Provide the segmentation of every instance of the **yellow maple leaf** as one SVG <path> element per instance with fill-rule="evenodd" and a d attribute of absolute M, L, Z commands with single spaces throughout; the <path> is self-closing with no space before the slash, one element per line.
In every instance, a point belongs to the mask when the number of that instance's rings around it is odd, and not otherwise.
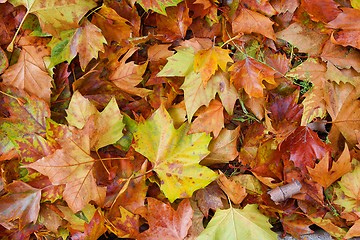
<path fill-rule="evenodd" d="M 204 86 L 215 73 L 219 66 L 225 73 L 226 71 L 226 67 L 228 62 L 233 62 L 229 55 L 230 50 L 226 49 L 223 49 L 219 47 L 216 46 L 209 49 L 201 50 L 197 52 L 196 53 L 194 57 L 194 71 L 201 74 L 201 77 L 204 84 Z"/>

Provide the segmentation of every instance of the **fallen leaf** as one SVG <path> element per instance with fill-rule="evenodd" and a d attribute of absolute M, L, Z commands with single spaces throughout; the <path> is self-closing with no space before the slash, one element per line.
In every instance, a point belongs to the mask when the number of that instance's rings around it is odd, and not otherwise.
<path fill-rule="evenodd" d="M 23 46 L 23 48 L 18 59 L 17 63 L 13 65 L 6 70 L 2 76 L 3 82 L 19 89 L 22 89 L 42 99 L 47 102 L 50 102 L 50 98 L 52 83 L 53 80 L 48 73 L 45 67 L 43 57 L 49 55 L 49 51 L 45 48 L 41 46 L 37 47 L 33 46 Z"/>
<path fill-rule="evenodd" d="M 232 24 L 232 29 L 234 33 L 244 33 L 248 34 L 253 33 L 258 33 L 263 35 L 268 38 L 275 40 L 276 40 L 276 37 L 273 29 L 272 26 L 274 23 L 267 17 L 259 13 L 245 8 L 241 8 L 240 12 L 233 21 Z"/>
<path fill-rule="evenodd" d="M 230 83 L 231 81 L 237 89 L 244 88 L 245 92 L 251 97 L 259 98 L 264 96 L 263 90 L 265 87 L 262 82 L 265 81 L 271 84 L 275 84 L 274 75 L 276 71 L 264 64 L 259 62 L 252 58 L 247 58 L 236 62 L 228 69 L 231 73 Z"/>
<path fill-rule="evenodd" d="M 167 58 L 168 62 L 167 63 L 164 67 L 157 75 L 159 77 L 184 76 L 183 77 L 188 75 L 193 71 L 194 59 L 194 49 L 191 47 L 183 47 L 181 46 L 174 49 L 178 52 L 172 56 Z"/>
<path fill-rule="evenodd" d="M 40 159 L 33 163 L 26 165 L 26 167 L 34 169 L 44 175 L 48 176 L 53 185 L 66 184 L 63 196 L 64 200 L 66 201 L 73 212 L 81 211 L 87 203 L 92 200 L 101 205 L 104 200 L 106 192 L 106 188 L 97 186 L 96 181 L 92 172 L 93 165 L 95 160 L 90 155 L 90 143 L 89 132 L 85 133 L 85 128 L 80 134 L 76 131 L 67 131 L 62 138 L 58 140 L 62 148 L 57 150 L 54 153 L 46 157 Z"/>
<path fill-rule="evenodd" d="M 195 198 L 197 202 L 197 204 L 203 215 L 203 216 L 208 217 L 209 215 L 209 211 L 210 209 L 215 210 L 219 208 L 223 208 L 223 204 L 222 199 L 226 199 L 226 197 L 223 192 L 220 188 L 216 183 L 213 183 L 202 189 L 199 189 L 195 194 Z"/>
<path fill-rule="evenodd" d="M 171 206 L 153 198 L 147 198 L 148 204 L 148 212 L 152 214 L 147 215 L 147 220 L 149 225 L 149 229 L 139 234 L 137 238 L 138 240 L 165 239 L 173 240 L 177 239 L 179 240 L 185 238 L 191 225 L 191 219 L 193 215 L 193 211 L 190 205 L 190 201 L 187 199 L 182 200 L 175 211 Z"/>
<path fill-rule="evenodd" d="M 168 7 L 175 6 L 181 2 L 183 0 L 164 0 L 160 1 L 148 0 L 137 0 L 136 2 L 142 6 L 146 11 L 151 10 L 160 14 L 167 16 L 167 14 L 165 8 Z"/>
<path fill-rule="evenodd" d="M 188 124 L 184 124 L 178 129 L 174 128 L 172 119 L 163 106 L 162 106 L 144 123 L 139 125 L 134 135 L 135 143 L 133 146 L 136 151 L 147 157 L 153 165 L 153 169 L 160 179 L 160 187 L 170 202 L 174 202 L 176 199 L 190 197 L 193 192 L 211 183 L 218 175 L 206 167 L 199 165 L 200 160 L 204 158 L 209 152 L 207 148 L 211 138 L 204 133 L 193 134 L 187 135 L 188 128 Z"/>
<path fill-rule="evenodd" d="M 40 208 L 41 190 L 34 188 L 27 184 L 23 182 L 19 181 L 15 181 L 10 184 L 6 186 L 8 193 L 0 198 L 0 224 L 6 228 L 11 228 L 12 226 L 11 221 L 19 219 L 19 229 L 22 229 L 26 225 L 32 222 L 35 223 L 37 220 L 39 214 Z"/>
<path fill-rule="evenodd" d="M 122 217 L 118 217 L 112 220 L 111 223 L 107 223 L 107 228 L 118 237 L 123 238 L 128 238 L 130 237 L 135 238 L 138 236 L 139 232 L 140 222 L 139 220 L 140 216 L 136 215 L 121 206 L 119 207 L 120 211 L 120 216 Z"/>
<path fill-rule="evenodd" d="M 35 0 L 30 2 L 23 0 L 10 0 L 9 2 L 15 6 L 18 6 L 22 5 L 26 7 L 27 11 L 27 15 L 30 13 L 36 15 L 38 18 L 40 23 L 41 29 L 45 32 L 49 33 L 54 36 L 59 36 L 60 32 L 73 28 L 77 28 L 79 20 L 91 9 L 97 6 L 94 1 L 80 0 L 76 0 L 72 2 L 62 1 L 51 1 L 43 2 L 39 0 Z"/>
<path fill-rule="evenodd" d="M 340 29 L 340 30 L 332 34 L 332 39 L 334 43 L 339 44 L 345 46 L 352 46 L 360 50 L 360 27 L 356 24 L 352 24 L 360 21 L 360 10 L 351 8 L 341 8 L 342 12 L 338 14 L 336 18 L 327 24 L 327 27 L 335 29 Z"/>
<path fill-rule="evenodd" d="M 325 143 L 321 141 L 317 134 L 307 127 L 300 126 L 284 140 L 280 146 L 280 149 L 282 152 L 289 151 L 289 159 L 294 162 L 295 167 L 300 168 L 303 172 L 307 172 L 307 167 L 314 168 L 316 159 L 322 159 L 329 151 L 329 147 Z"/>
<path fill-rule="evenodd" d="M 226 194 L 233 203 L 237 205 L 241 203 L 247 195 L 246 188 L 244 187 L 232 178 L 233 177 L 227 178 L 221 171 L 218 179 L 217 182 L 220 187 Z"/>
<path fill-rule="evenodd" d="M 65 61 L 69 63 L 75 58 L 78 53 L 79 57 L 79 60 L 81 68 L 84 71 L 89 62 L 94 58 L 98 58 L 98 52 L 105 52 L 103 44 L 107 43 L 99 28 L 94 25 L 88 21 L 83 21 L 82 25 L 78 28 L 73 29 L 66 31 L 61 32 L 59 38 L 53 37 L 47 46 L 50 46 L 52 51 L 51 52 L 50 65 L 47 67 L 50 69 L 60 63 Z"/>
<path fill-rule="evenodd" d="M 317 2 L 315 2 L 308 0 L 302 0 L 301 2 L 301 6 L 308 12 L 313 20 L 317 21 L 321 21 L 327 23 L 331 21 L 336 18 L 339 13 L 341 13 L 341 11 L 338 7 L 340 5 L 333 0 L 325 0 Z"/>
<path fill-rule="evenodd" d="M 233 63 L 233 60 L 229 57 L 230 50 L 221 48 L 216 46 L 214 46 L 214 47 L 196 52 L 194 58 L 194 70 L 196 73 L 200 73 L 204 85 L 206 85 L 209 80 L 215 73 L 219 66 L 225 73 L 226 71 L 228 61 L 229 62 Z"/>
<path fill-rule="evenodd" d="M 192 22 L 192 18 L 189 17 L 189 9 L 186 4 L 182 2 L 175 7 L 170 7 L 166 9 L 166 15 L 159 15 L 161 14 L 156 15 L 157 28 L 157 32 L 159 35 L 163 35 L 164 38 L 169 41 L 169 40 L 173 41 L 177 39 L 184 39 L 187 31 Z"/>
<path fill-rule="evenodd" d="M 224 210 L 218 209 L 213 217 L 210 221 L 205 230 L 201 233 L 197 239 L 202 240 L 207 240 L 211 239 L 213 240 L 221 238 L 222 239 L 273 239 L 277 239 L 277 234 L 269 229 L 272 227 L 268 221 L 267 217 L 260 213 L 256 204 L 248 204 L 242 209 L 236 209 L 232 207 Z"/>
<path fill-rule="evenodd" d="M 143 75 L 147 67 L 147 62 L 141 65 L 136 65 L 133 61 L 127 62 L 128 58 L 138 49 L 136 48 L 131 48 L 123 57 L 117 64 L 116 68 L 109 77 L 109 80 L 113 82 L 117 87 L 128 94 L 135 95 L 143 97 L 148 95 L 152 91 L 144 88 L 139 88 L 135 87 L 143 80 Z"/>
<path fill-rule="evenodd" d="M 233 160 L 237 157 L 239 153 L 237 149 L 237 143 L 239 136 L 239 132 L 240 128 L 239 127 L 234 130 L 222 129 L 218 137 L 210 141 L 209 148 L 210 154 L 204 158 L 201 162 L 202 165 L 208 166 L 219 163 L 227 163 Z"/>
<path fill-rule="evenodd" d="M 209 106 L 199 114 L 199 115 L 193 122 L 188 133 L 190 134 L 204 132 L 208 133 L 213 132 L 215 139 L 219 134 L 224 125 L 224 121 L 223 108 L 222 103 L 216 100 L 212 100 L 209 104 Z"/>

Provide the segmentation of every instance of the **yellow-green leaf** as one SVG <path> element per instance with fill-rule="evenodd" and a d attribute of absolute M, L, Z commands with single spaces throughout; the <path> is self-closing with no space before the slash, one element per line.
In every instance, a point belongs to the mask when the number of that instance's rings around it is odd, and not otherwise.
<path fill-rule="evenodd" d="M 200 133 L 187 135 L 189 125 L 185 123 L 178 129 L 174 129 L 173 121 L 165 108 L 162 105 L 145 123 L 139 124 L 138 128 L 134 136 L 135 142 L 133 146 L 136 151 L 147 157 L 153 165 L 153 169 L 157 174 L 160 180 L 160 188 L 168 199 L 172 202 L 179 198 L 191 197 L 194 191 L 204 187 L 216 179 L 217 174 L 208 168 L 204 166 L 199 165 L 200 160 L 204 158 L 209 152 L 207 148 L 212 137 L 204 133 Z"/>
<path fill-rule="evenodd" d="M 165 9 L 166 7 L 175 6 L 179 3 L 183 1 L 184 0 L 137 0 L 137 4 L 138 2 L 146 11 L 151 10 L 155 12 L 159 13 L 166 16 L 166 11 Z"/>
<path fill-rule="evenodd" d="M 179 47 L 175 49 L 177 52 L 176 54 L 166 59 L 168 60 L 167 64 L 164 67 L 157 75 L 159 77 L 163 77 L 182 76 L 186 76 L 193 71 L 194 63 L 194 52 L 193 48 L 187 47 Z"/>
<path fill-rule="evenodd" d="M 268 222 L 268 217 L 267 217 L 260 213 L 255 204 L 247 204 L 244 209 L 236 209 L 231 207 L 225 210 L 218 209 L 204 231 L 198 236 L 197 240 L 213 240 L 224 239 L 241 240 L 243 239 L 250 240 L 267 239 L 265 240 L 277 239 L 277 234 L 269 229 L 273 226 Z"/>

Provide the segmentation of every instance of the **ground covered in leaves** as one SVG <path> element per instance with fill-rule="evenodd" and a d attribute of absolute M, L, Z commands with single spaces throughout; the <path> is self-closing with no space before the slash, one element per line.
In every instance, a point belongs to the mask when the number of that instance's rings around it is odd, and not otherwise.
<path fill-rule="evenodd" d="M 311 233 L 314 226 L 322 228 L 335 238 L 346 239 L 360 235 L 360 87 L 360 0 L 227 0 L 132 0 L 114 1 L 76 0 L 68 1 L 33 0 L 0 0 L 0 237 L 6 239 L 96 239 L 112 235 L 120 238 L 151 239 L 277 239 L 276 230 L 298 238 L 303 234 Z"/>

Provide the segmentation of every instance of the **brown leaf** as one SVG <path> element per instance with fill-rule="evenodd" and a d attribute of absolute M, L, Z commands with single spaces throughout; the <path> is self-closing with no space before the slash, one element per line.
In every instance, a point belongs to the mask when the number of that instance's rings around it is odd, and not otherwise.
<path fill-rule="evenodd" d="M 137 239 L 142 240 L 154 240 L 158 239 L 181 240 L 185 238 L 191 225 L 191 219 L 193 215 L 193 211 L 190 205 L 190 201 L 187 199 L 183 199 L 175 211 L 171 206 L 153 198 L 148 198 L 148 214 L 146 218 L 149 225 L 149 229 L 145 231 L 138 235 Z"/>
<path fill-rule="evenodd" d="M 50 102 L 50 97 L 52 84 L 51 84 L 53 80 L 48 73 L 44 62 L 43 57 L 49 55 L 49 50 L 42 46 L 37 47 L 33 46 L 24 46 L 21 52 L 17 63 L 8 68 L 2 76 L 3 82 L 18 88 L 26 90 L 29 93 L 37 96 L 47 102 Z"/>
<path fill-rule="evenodd" d="M 246 59 L 236 62 L 228 69 L 231 73 L 230 72 L 231 76 L 230 80 L 234 85 L 237 89 L 244 88 L 245 92 L 251 97 L 255 97 L 259 98 L 264 96 L 263 90 L 265 87 L 262 82 L 265 81 L 271 84 L 275 84 L 274 75 L 276 71 L 264 64 L 259 62 L 252 58 L 246 58 Z"/>
<path fill-rule="evenodd" d="M 188 28 L 192 22 L 192 18 L 189 17 L 189 9 L 185 3 L 181 3 L 174 7 L 168 7 L 166 10 L 167 16 L 158 14 L 156 16 L 157 30 L 157 34 L 162 35 L 168 41 L 173 41 L 177 39 L 184 39 Z"/>
<path fill-rule="evenodd" d="M 38 217 L 40 206 L 41 190 L 34 188 L 27 184 L 23 182 L 19 181 L 15 181 L 6 187 L 9 191 L 7 195 L 0 197 L 0 224 L 6 228 L 12 228 L 13 226 L 10 222 L 14 220 L 19 219 L 19 228 L 21 229 L 27 224 L 33 222 L 35 223 Z"/>
<path fill-rule="evenodd" d="M 276 37 L 274 31 L 272 27 L 273 23 L 269 18 L 257 12 L 248 9 L 242 8 L 237 16 L 232 23 L 232 29 L 234 33 L 244 33 L 249 34 L 255 32 L 253 33 L 258 33 L 263 35 L 268 38 L 275 40 L 276 40 Z"/>
<path fill-rule="evenodd" d="M 215 139 L 219 134 L 224 125 L 224 121 L 223 108 L 222 103 L 216 100 L 212 100 L 209 105 L 208 107 L 199 113 L 199 115 L 194 121 L 191 125 L 190 129 L 188 133 L 189 134 L 204 132 L 208 133 L 213 132 Z"/>
<path fill-rule="evenodd" d="M 222 199 L 226 199 L 225 195 L 224 194 L 220 188 L 216 183 L 212 183 L 206 187 L 197 191 L 195 195 L 195 198 L 197 202 L 197 204 L 199 208 L 205 217 L 208 217 L 209 213 L 209 209 L 215 210 L 219 208 L 223 208 L 223 204 Z"/>
<path fill-rule="evenodd" d="M 315 167 L 314 169 L 308 168 L 309 173 L 313 180 L 321 185 L 326 189 L 328 187 L 334 182 L 346 173 L 351 171 L 351 159 L 350 155 L 349 150 L 346 144 L 345 143 L 345 148 L 343 152 L 336 162 L 334 160 L 330 169 L 330 157 L 329 155 L 325 155 Z"/>
<path fill-rule="evenodd" d="M 221 171 L 218 179 L 217 182 L 220 187 L 226 194 L 234 204 L 240 204 L 244 199 L 247 195 L 246 188 L 239 184 L 235 179 L 231 178 L 233 177 L 227 178 Z"/>

